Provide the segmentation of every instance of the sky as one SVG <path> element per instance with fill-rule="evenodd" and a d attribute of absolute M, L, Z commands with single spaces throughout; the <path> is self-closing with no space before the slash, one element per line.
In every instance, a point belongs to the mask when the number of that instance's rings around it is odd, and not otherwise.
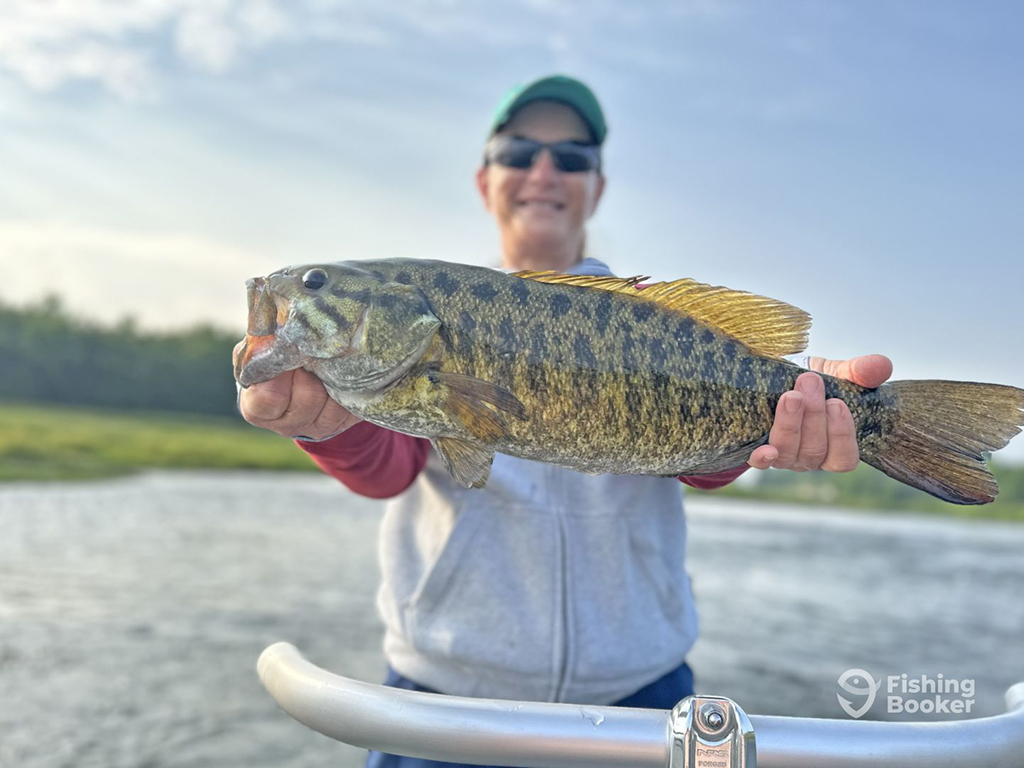
<path fill-rule="evenodd" d="M 1017 307 L 1024 285 L 1024 6 L 1014 2 L 911 2 L 870 0 L 614 2 L 607 0 L 407 0 L 0 0 L 0 302 L 23 304 L 55 292 L 76 315 L 110 323 L 131 315 L 145 328 L 173 328 L 206 322 L 243 333 L 246 279 L 290 264 L 394 256 L 434 258 L 485 265 L 498 262 L 498 238 L 472 183 L 492 109 L 511 85 L 555 72 L 581 77 L 598 93 L 611 127 L 605 153 L 607 192 L 588 230 L 588 251 L 619 273 L 691 278 L 781 298 L 813 314 L 810 353 L 840 358 L 877 351 L 894 358 L 896 378 L 950 378 L 1024 385 L 1024 322 Z M 1024 437 L 1002 455 L 1024 460 Z"/>

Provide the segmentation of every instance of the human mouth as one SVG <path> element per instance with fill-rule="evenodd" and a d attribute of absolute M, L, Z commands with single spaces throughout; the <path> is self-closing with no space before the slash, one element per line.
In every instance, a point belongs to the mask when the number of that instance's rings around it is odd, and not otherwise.
<path fill-rule="evenodd" d="M 564 203 L 552 200 L 534 199 L 529 199 L 525 200 L 520 200 L 517 204 L 519 208 L 530 208 L 561 211 L 565 208 Z"/>

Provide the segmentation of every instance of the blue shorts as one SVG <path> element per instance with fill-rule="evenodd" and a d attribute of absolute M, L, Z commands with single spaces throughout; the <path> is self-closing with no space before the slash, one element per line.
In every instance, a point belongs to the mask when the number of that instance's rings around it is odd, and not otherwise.
<path fill-rule="evenodd" d="M 671 709 L 682 699 L 694 693 L 693 684 L 693 674 L 688 664 L 684 664 L 622 700 L 615 702 L 612 706 L 659 709 Z M 367 768 L 487 768 L 485 767 L 448 763 L 371 751 L 368 755 L 366 764 Z M 389 667 L 385 685 L 408 690 L 432 693 L 438 693 L 402 676 Z"/>

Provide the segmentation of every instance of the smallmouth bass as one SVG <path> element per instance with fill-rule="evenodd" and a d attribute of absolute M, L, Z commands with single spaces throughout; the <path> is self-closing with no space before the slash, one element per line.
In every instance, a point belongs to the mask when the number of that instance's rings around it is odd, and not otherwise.
<path fill-rule="evenodd" d="M 684 279 L 637 288 L 638 279 L 528 272 L 508 274 L 480 267 L 409 258 L 294 266 L 248 282 L 248 332 L 234 372 L 243 387 L 301 367 L 319 377 L 333 399 L 359 417 L 389 429 L 430 439 L 453 477 L 465 487 L 483 487 L 495 452 L 562 465 L 579 471 L 671 476 L 713 474 L 742 464 L 768 438 L 779 399 L 805 370 L 781 357 L 804 350 L 811 318 L 803 311 L 776 300 Z M 980 504 L 992 501 L 999 491 L 982 454 L 1004 447 L 1024 423 L 1024 390 L 1003 385 L 942 381 L 895 381 L 873 390 L 823 374 L 826 397 L 843 399 L 853 415 L 862 460 L 898 480 L 955 504 Z"/>

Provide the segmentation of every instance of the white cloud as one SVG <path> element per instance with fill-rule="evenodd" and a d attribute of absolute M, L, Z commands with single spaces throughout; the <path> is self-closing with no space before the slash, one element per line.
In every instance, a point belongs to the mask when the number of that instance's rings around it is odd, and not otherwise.
<path fill-rule="evenodd" d="M 59 222 L 0 222 L 0 252 L 3 256 L 5 280 L 1 299 L 20 304 L 37 300 L 50 293 L 66 298 L 70 309 L 77 315 L 110 323 L 131 315 L 145 327 L 172 328 L 194 323 L 212 321 L 222 328 L 244 328 L 245 318 L 244 280 L 282 267 L 278 259 L 229 243 L 195 235 L 173 232 L 143 233 L 69 225 Z"/>
<path fill-rule="evenodd" d="M 157 93 L 162 52 L 168 45 L 182 62 L 203 73 L 221 74 L 242 62 L 245 56 L 284 41 L 329 40 L 351 45 L 392 46 L 402 37 L 469 40 L 491 48 L 510 48 L 546 38 L 556 54 L 565 54 L 579 35 L 603 23 L 633 28 L 650 20 L 647 12 L 607 1 L 554 3 L 549 0 L 483 4 L 469 0 L 408 0 L 391 4 L 371 0 L 103 0 L 0 0 L 0 72 L 11 72 L 34 91 L 49 92 L 74 82 L 95 82 L 121 98 L 136 99 Z M 686 5 L 701 9 L 708 0 L 702 0 Z"/>
<path fill-rule="evenodd" d="M 96 81 L 116 95 L 131 99 L 151 94 L 156 80 L 152 58 L 154 43 L 161 35 L 171 35 L 180 58 L 203 71 L 220 73 L 232 65 L 241 51 L 259 48 L 286 34 L 291 26 L 288 14 L 273 0 L 55 0 L 46 3 L 35 0 L 0 0 L 0 67 L 16 75 L 33 90 L 51 91 L 73 81 Z"/>

